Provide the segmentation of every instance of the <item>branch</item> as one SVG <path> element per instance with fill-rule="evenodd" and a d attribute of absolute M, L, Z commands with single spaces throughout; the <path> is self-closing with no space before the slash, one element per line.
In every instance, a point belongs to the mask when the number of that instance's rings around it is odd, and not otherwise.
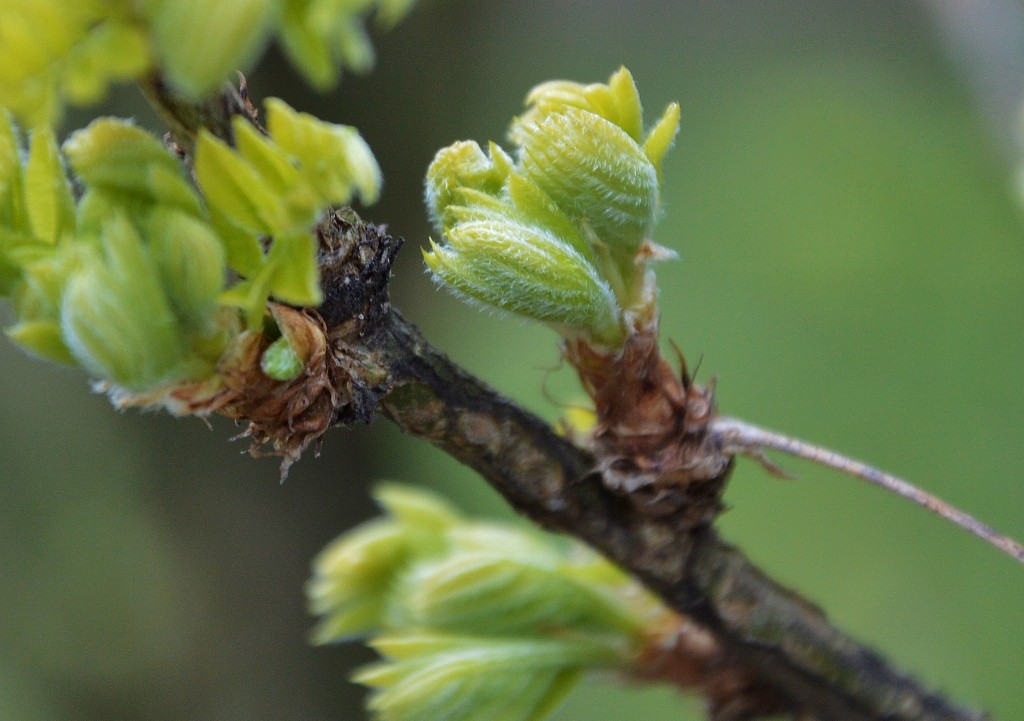
<path fill-rule="evenodd" d="M 380 229 L 354 221 L 352 215 L 332 214 L 317 229 L 325 303 L 317 310 L 330 342 L 335 403 L 331 417 L 337 425 L 369 420 L 378 409 L 409 434 L 421 437 L 478 471 L 516 510 L 539 523 L 585 541 L 639 579 L 693 626 L 677 628 L 675 641 L 643 671 L 648 675 L 698 689 L 706 695 L 714 721 L 735 721 L 782 713 L 806 721 L 979 721 L 984 715 L 957 707 L 891 667 L 882 657 L 831 627 L 822 610 L 770 579 L 707 525 L 692 529 L 684 508 L 660 515 L 646 513 L 605 478 L 592 455 L 559 435 L 543 422 L 456 366 L 389 305 L 387 294 L 390 264 L 400 244 Z M 233 90 L 194 108 L 171 94 L 158 78 L 150 78 L 143 92 L 170 121 L 179 145 L 187 150 L 200 126 L 230 141 L 230 115 L 241 113 L 256 121 L 243 93 Z"/>
<path fill-rule="evenodd" d="M 590 455 L 554 433 L 550 427 L 454 365 L 397 312 L 393 312 L 369 344 L 390 365 L 392 389 L 382 400 L 381 410 L 406 432 L 425 439 L 479 472 L 518 511 L 545 526 L 579 537 L 634 575 L 673 607 L 708 631 L 730 663 L 750 684 L 734 700 L 744 713 L 761 715 L 764 698 L 795 717 L 841 721 L 978 720 L 985 716 L 956 707 L 889 666 L 879 655 L 831 627 L 822 611 L 768 577 L 710 528 L 680 534 L 674 516 L 654 517 L 639 513 L 634 505 L 605 487 Z M 755 717 L 748 715 L 721 715 L 722 719 Z"/>

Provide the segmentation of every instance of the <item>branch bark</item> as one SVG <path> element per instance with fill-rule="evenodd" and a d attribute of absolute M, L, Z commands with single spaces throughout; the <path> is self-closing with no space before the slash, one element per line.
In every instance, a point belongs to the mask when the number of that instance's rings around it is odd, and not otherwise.
<path fill-rule="evenodd" d="M 559 436 L 545 423 L 455 365 L 389 304 L 387 293 L 390 264 L 401 243 L 374 226 L 362 226 L 350 215 L 332 214 L 318 228 L 325 303 L 317 310 L 327 332 L 337 368 L 334 424 L 368 421 L 378 410 L 409 434 L 423 438 L 479 472 L 517 511 L 544 526 L 570 534 L 593 546 L 645 584 L 696 628 L 696 634 L 679 628 L 678 639 L 647 672 L 704 692 L 714 721 L 733 721 L 782 714 L 805 721 L 980 721 L 986 715 L 960 708 L 889 665 L 881 656 L 832 627 L 821 609 L 771 579 L 707 525 L 687 532 L 686 510 L 653 516 L 610 487 L 590 453 Z M 143 88 L 146 96 L 169 121 L 178 144 L 187 152 L 200 126 L 230 141 L 230 115 L 243 114 L 255 123 L 255 114 L 242 93 L 229 88 L 219 97 L 194 106 L 176 96 L 156 77 Z"/>
<path fill-rule="evenodd" d="M 682 534 L 674 516 L 647 516 L 605 486 L 590 455 L 554 433 L 550 427 L 456 366 L 394 310 L 368 343 L 378 358 L 387 358 L 392 387 L 380 404 L 386 416 L 408 433 L 423 438 L 479 472 L 518 511 L 544 526 L 581 538 L 631 573 L 673 607 L 708 632 L 749 686 L 736 692 L 735 706 L 722 710 L 718 718 L 754 718 L 766 704 L 797 718 L 842 721 L 976 721 L 985 715 L 955 706 L 889 665 L 882 657 L 832 627 L 821 610 L 768 577 L 710 527 Z"/>

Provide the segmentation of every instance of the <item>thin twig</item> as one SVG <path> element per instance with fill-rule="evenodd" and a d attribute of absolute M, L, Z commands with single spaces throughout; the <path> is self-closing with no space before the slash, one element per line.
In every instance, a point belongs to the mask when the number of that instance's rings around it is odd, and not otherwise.
<path fill-rule="evenodd" d="M 816 463 L 864 480 L 914 502 L 982 539 L 1020 562 L 1024 563 L 1024 545 L 998 532 L 969 514 L 897 477 L 831 450 L 732 418 L 719 417 L 713 420 L 709 430 L 720 438 L 725 452 L 745 455 L 757 459 L 774 472 L 775 466 L 763 456 L 763 449 L 774 449 Z"/>

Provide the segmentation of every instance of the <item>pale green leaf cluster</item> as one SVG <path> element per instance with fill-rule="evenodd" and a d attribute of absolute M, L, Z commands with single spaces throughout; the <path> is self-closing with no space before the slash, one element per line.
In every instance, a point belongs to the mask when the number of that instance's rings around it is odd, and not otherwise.
<path fill-rule="evenodd" d="M 367 204 L 376 200 L 381 182 L 380 170 L 368 146 L 354 128 L 327 123 L 293 109 L 279 99 L 266 100 L 269 137 L 239 116 L 233 123 L 235 143 L 234 149 L 203 130 L 196 147 L 195 177 L 210 209 L 211 221 L 225 242 L 230 266 L 245 278 L 224 296 L 225 301 L 245 309 L 251 320 L 259 315 L 268 296 L 297 305 L 318 305 L 321 301 L 314 240 L 310 230 L 326 207 L 349 202 L 357 195 Z M 273 237 L 269 250 L 264 252 L 265 238 Z"/>
<path fill-rule="evenodd" d="M 435 496 L 404 487 L 388 486 L 379 490 L 376 497 L 389 515 L 350 531 L 328 546 L 317 560 L 309 591 L 313 612 L 323 617 L 314 637 L 322 643 L 367 635 L 384 660 L 357 673 L 354 679 L 375 689 L 368 705 L 387 721 L 489 721 L 496 718 L 519 721 L 543 718 L 585 671 L 629 664 L 641 643 L 645 626 L 662 611 L 660 605 L 616 569 L 589 550 L 522 527 L 466 521 Z"/>
<path fill-rule="evenodd" d="M 237 150 L 205 135 L 200 139 L 194 167 L 203 196 L 184 174 L 181 164 L 154 136 L 123 120 L 100 119 L 69 137 L 60 150 L 52 132 L 45 125 L 32 132 L 27 147 L 9 115 L 0 113 L 0 295 L 11 297 L 17 322 L 6 331 L 19 344 L 42 357 L 83 366 L 98 377 L 134 392 L 209 376 L 233 337 L 248 327 L 262 329 L 268 297 L 310 306 L 321 300 L 312 226 L 329 205 L 349 202 L 354 194 L 372 200 L 379 190 L 379 169 L 364 142 L 353 129 L 332 125 L 293 111 L 280 101 L 269 102 L 270 139 L 241 119 L 234 126 Z M 268 375 L 277 378 L 294 377 L 299 361 L 285 340 L 275 346 L 265 364 Z M 229 269 L 241 280 L 229 283 Z M 75 182 L 73 194 L 66 163 Z"/>
<path fill-rule="evenodd" d="M 0 0 L 0 107 L 8 107 L 25 125 L 53 124 L 60 116 L 64 103 L 86 104 L 101 100 L 111 82 L 136 79 L 155 69 L 178 91 L 195 98 L 212 92 L 236 70 L 247 70 L 273 38 L 277 37 L 289 58 L 313 86 L 325 91 L 336 83 L 342 66 L 365 71 L 373 64 L 373 50 L 362 18 L 373 11 L 384 26 L 394 24 L 409 8 L 413 0 L 53 0 Z"/>
<path fill-rule="evenodd" d="M 584 85 L 563 81 L 542 84 L 527 96 L 527 111 L 511 125 L 510 138 L 517 147 L 511 156 L 492 142 L 486 154 L 475 142 L 459 142 L 439 152 L 428 170 L 425 189 L 428 211 L 445 242 L 434 243 L 424 259 L 436 278 L 462 295 L 488 305 L 554 325 L 565 333 L 584 333 L 599 344 L 618 345 L 629 331 L 629 319 L 653 303 L 653 279 L 647 272 L 648 261 L 671 255 L 653 244 L 651 236 L 660 208 L 660 180 L 662 160 L 674 140 L 679 120 L 679 105 L 671 104 L 654 127 L 644 134 L 641 105 L 633 77 L 623 67 L 605 84 Z"/>
<path fill-rule="evenodd" d="M 135 14 L 131 0 L 0 0 L 0 107 L 6 107 L 30 127 L 54 122 L 60 115 L 64 101 L 85 105 L 102 99 L 111 82 L 137 77 L 151 66 L 151 51 L 146 29 Z"/>
<path fill-rule="evenodd" d="M 25 154 L 20 135 L 8 115 L 0 123 L 0 262 L 3 278 L 0 292 L 12 299 L 17 322 L 6 332 L 24 347 L 46 358 L 83 365 L 93 374 L 129 388 L 148 388 L 171 380 L 208 374 L 233 325 L 219 310 L 218 298 L 226 277 L 225 257 L 221 242 L 209 226 L 200 199 L 173 158 L 155 138 L 128 123 L 104 118 L 69 137 L 60 153 L 51 131 L 44 126 L 33 131 Z M 69 163 L 81 194 L 73 195 L 64 163 Z"/>

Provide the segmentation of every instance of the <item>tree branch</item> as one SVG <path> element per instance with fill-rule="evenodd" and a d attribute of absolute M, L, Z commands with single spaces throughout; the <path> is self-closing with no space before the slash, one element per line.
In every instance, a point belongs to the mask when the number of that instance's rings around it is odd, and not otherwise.
<path fill-rule="evenodd" d="M 636 577 L 698 628 L 694 634 L 680 627 L 674 644 L 645 673 L 703 691 L 715 721 L 735 721 L 783 713 L 805 721 L 979 721 L 984 715 L 957 707 L 891 667 L 884 659 L 831 626 L 821 610 L 768 577 L 707 525 L 682 533 L 686 510 L 653 516 L 606 483 L 591 454 L 556 434 L 549 426 L 458 367 L 425 340 L 416 328 L 391 308 L 387 295 L 390 264 L 401 242 L 347 214 L 331 214 L 317 229 L 325 303 L 317 309 L 327 331 L 337 368 L 335 424 L 369 420 L 378 409 L 408 433 L 427 440 L 480 473 L 519 512 L 543 525 L 579 537 Z M 180 146 L 187 151 L 201 126 L 230 142 L 230 115 L 239 114 L 257 120 L 243 93 L 230 89 L 206 103 L 191 105 L 169 91 L 159 78 L 150 78 L 143 91 L 169 122 Z"/>
<path fill-rule="evenodd" d="M 681 534 L 673 516 L 654 517 L 639 513 L 634 505 L 608 489 L 594 470 L 594 458 L 554 433 L 549 426 L 460 369 L 431 345 L 395 311 L 369 343 L 379 358 L 387 358 L 393 389 L 382 399 L 382 411 L 406 432 L 425 439 L 479 472 L 521 513 L 543 525 L 579 537 L 638 578 L 671 606 L 706 629 L 752 684 L 742 692 L 751 699 L 767 697 L 795 717 L 844 721 L 978 720 L 984 715 L 958 708 L 892 668 L 879 655 L 832 628 L 821 610 L 772 580 L 710 528 Z"/>

